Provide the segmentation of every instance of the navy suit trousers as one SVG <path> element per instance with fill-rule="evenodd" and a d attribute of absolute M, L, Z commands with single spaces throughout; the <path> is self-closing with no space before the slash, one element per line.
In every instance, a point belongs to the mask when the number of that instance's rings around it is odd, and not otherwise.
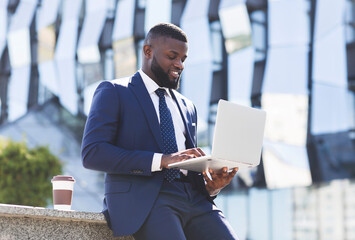
<path fill-rule="evenodd" d="M 190 183 L 174 181 L 170 183 L 165 179 L 162 188 L 150 214 L 138 232 L 133 235 L 136 240 L 147 240 L 151 239 L 158 240 L 183 240 L 185 239 L 222 240 L 239 239 L 236 235 L 220 210 L 210 202 L 200 193 L 194 189 Z"/>

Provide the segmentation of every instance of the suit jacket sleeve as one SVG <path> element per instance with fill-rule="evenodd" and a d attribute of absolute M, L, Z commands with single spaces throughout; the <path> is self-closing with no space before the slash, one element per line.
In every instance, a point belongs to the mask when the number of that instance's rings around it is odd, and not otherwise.
<path fill-rule="evenodd" d="M 151 176 L 151 167 L 153 155 L 155 153 L 149 151 L 129 150 L 121 148 L 114 143 L 116 143 L 117 133 L 120 122 L 120 104 L 119 95 L 113 84 L 109 82 L 102 82 L 95 91 L 89 115 L 86 124 L 83 137 L 81 154 L 84 167 L 95 170 L 117 174 L 130 174 Z"/>

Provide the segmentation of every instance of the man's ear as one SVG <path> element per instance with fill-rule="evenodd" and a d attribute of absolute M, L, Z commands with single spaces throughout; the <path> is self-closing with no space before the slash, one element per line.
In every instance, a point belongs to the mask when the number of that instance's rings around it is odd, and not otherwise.
<path fill-rule="evenodd" d="M 152 49 L 150 45 L 144 45 L 143 48 L 143 52 L 146 58 L 150 59 L 152 56 Z"/>

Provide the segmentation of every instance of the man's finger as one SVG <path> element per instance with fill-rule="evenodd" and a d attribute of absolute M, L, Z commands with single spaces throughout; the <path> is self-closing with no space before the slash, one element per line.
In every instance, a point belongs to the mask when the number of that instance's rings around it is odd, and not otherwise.
<path fill-rule="evenodd" d="M 192 155 L 194 156 L 192 157 L 199 157 L 203 155 L 195 148 L 193 148 L 191 149 L 186 150 L 186 153 Z"/>
<path fill-rule="evenodd" d="M 206 172 L 205 171 L 203 172 L 202 173 L 207 184 L 210 184 L 212 181 L 208 176 Z"/>
<path fill-rule="evenodd" d="M 212 182 L 213 181 L 215 177 L 215 174 L 213 170 L 212 169 L 208 169 L 209 174 L 211 177 Z"/>
<path fill-rule="evenodd" d="M 199 153 L 203 156 L 205 156 L 206 155 L 201 148 L 196 148 Z"/>
<path fill-rule="evenodd" d="M 190 154 L 181 154 L 179 158 L 180 161 L 189 160 L 187 159 L 192 159 L 194 156 Z"/>
<path fill-rule="evenodd" d="M 229 174 L 232 174 L 232 177 L 234 177 L 238 171 L 240 169 L 236 167 L 237 168 L 233 168 L 232 172 Z"/>
<path fill-rule="evenodd" d="M 220 173 L 213 170 L 214 169 L 209 169 L 209 172 L 211 176 L 213 182 L 214 181 L 215 181 L 219 179 L 220 177 Z"/>
<path fill-rule="evenodd" d="M 228 180 L 231 181 L 236 174 L 237 172 L 237 170 L 233 169 L 232 172 L 230 172 L 228 176 Z"/>
<path fill-rule="evenodd" d="M 222 168 L 222 176 L 224 177 L 228 177 L 229 176 L 228 169 L 229 168 L 226 167 Z"/>

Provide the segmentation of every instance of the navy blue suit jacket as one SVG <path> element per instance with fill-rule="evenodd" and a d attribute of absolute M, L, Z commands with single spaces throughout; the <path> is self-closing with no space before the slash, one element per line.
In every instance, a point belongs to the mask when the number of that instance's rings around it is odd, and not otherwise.
<path fill-rule="evenodd" d="M 82 145 L 82 159 L 84 167 L 91 169 L 105 172 L 105 195 L 103 212 L 109 225 L 113 231 L 115 236 L 131 235 L 139 229 L 150 212 L 160 190 L 163 180 L 163 175 L 161 171 L 151 172 L 153 153 L 162 153 L 163 146 L 158 118 L 155 109 L 148 92 L 138 72 L 133 77 L 101 82 L 95 92 L 85 128 Z M 176 91 L 171 91 L 172 95 L 178 106 L 186 129 L 186 148 L 196 147 L 196 137 L 197 117 L 195 107 L 191 102 Z M 189 172 L 188 176 L 195 188 L 199 190 L 209 201 L 213 202 L 206 190 L 202 174 L 195 172 Z"/>

